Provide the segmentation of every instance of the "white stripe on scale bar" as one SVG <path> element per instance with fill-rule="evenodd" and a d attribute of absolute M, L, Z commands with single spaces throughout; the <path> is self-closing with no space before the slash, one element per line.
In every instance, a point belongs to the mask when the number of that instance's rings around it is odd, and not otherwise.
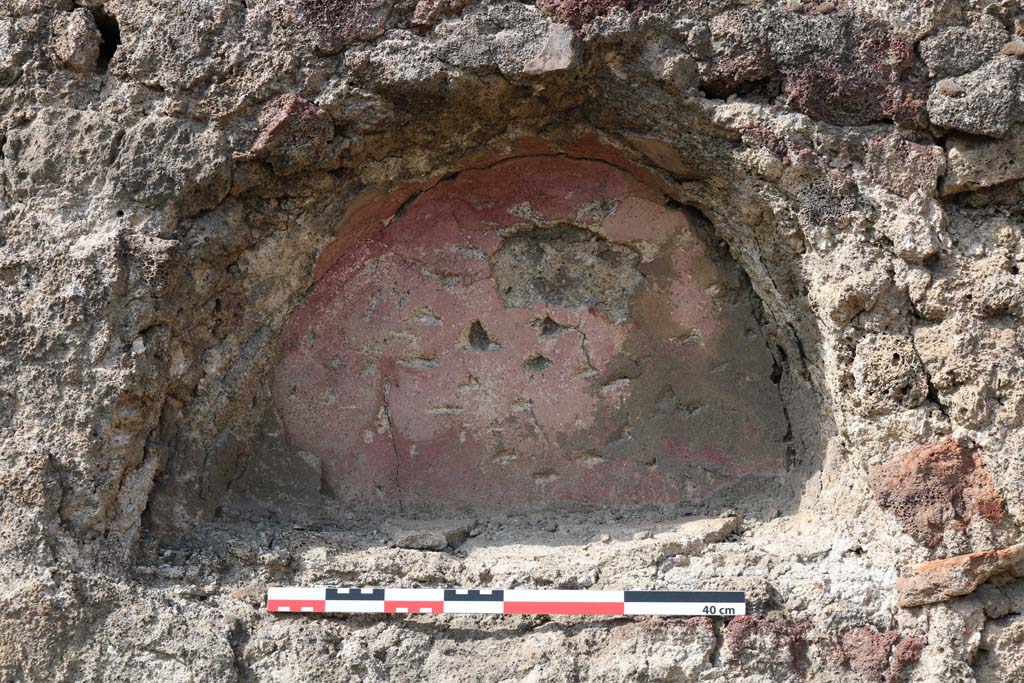
<path fill-rule="evenodd" d="M 386 588 L 384 591 L 384 597 L 386 601 L 434 601 L 439 602 L 444 600 L 444 589 L 412 588 Z"/>
<path fill-rule="evenodd" d="M 326 588 L 322 586 L 316 586 L 314 587 L 272 587 L 268 588 L 268 600 L 325 600 Z"/>
<path fill-rule="evenodd" d="M 624 615 L 631 615 L 721 616 L 741 616 L 746 614 L 745 603 L 714 603 L 680 602 L 676 603 L 666 602 L 626 602 L 624 606 Z"/>
<path fill-rule="evenodd" d="M 443 608 L 445 613 L 482 614 L 504 614 L 504 602 L 500 601 L 480 601 L 476 602 L 464 601 L 446 601 Z"/>
<path fill-rule="evenodd" d="M 342 613 L 384 613 L 385 610 L 383 601 L 360 600 L 329 600 L 325 602 L 325 612 Z"/>

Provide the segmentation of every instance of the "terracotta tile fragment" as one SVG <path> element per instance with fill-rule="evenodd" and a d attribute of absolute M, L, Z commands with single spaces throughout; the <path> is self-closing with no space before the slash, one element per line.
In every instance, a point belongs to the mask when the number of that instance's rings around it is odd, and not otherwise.
<path fill-rule="evenodd" d="M 912 607 L 944 601 L 971 593 L 992 576 L 1009 571 L 1022 571 L 1024 567 L 1016 566 L 1024 564 L 1024 543 L 1001 549 L 982 551 L 924 563 L 904 568 L 903 575 L 897 581 L 898 604 L 902 607 Z"/>

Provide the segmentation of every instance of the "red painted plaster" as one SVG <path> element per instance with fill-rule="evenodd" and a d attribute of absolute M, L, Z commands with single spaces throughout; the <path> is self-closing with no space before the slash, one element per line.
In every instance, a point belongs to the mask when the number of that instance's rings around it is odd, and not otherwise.
<path fill-rule="evenodd" d="M 491 509 L 548 502 L 615 503 L 669 502 L 696 499 L 745 474 L 777 474 L 781 468 L 778 425 L 761 426 L 758 407 L 764 402 L 749 356 L 762 363 L 767 357 L 760 337 L 747 339 L 750 311 L 715 299 L 732 282 L 729 267 L 712 258 L 687 214 L 667 207 L 664 197 L 609 162 L 533 155 L 463 171 L 452 180 L 409 186 L 390 195 L 368 196 L 351 208 L 337 242 L 324 252 L 308 302 L 288 323 L 272 389 L 291 444 L 320 458 L 331 491 L 356 505 L 416 508 Z M 618 325 L 600 310 L 566 307 L 538 301 L 528 308 L 506 308 L 492 278 L 489 259 L 502 244 L 500 231 L 524 226 L 526 218 L 574 223 L 642 254 L 644 279 L 632 297 L 630 318 Z M 468 345 L 467 330 L 477 320 L 494 343 L 489 351 Z M 540 334 L 545 316 L 562 326 L 555 334 Z M 608 216 L 584 210 L 597 202 L 615 208 Z M 540 354 L 549 366 L 532 370 L 523 363 Z M 656 400 L 662 382 L 672 396 Z M 404 212 L 384 226 L 406 200 Z M 761 346 L 757 353 L 748 353 L 747 343 Z"/>

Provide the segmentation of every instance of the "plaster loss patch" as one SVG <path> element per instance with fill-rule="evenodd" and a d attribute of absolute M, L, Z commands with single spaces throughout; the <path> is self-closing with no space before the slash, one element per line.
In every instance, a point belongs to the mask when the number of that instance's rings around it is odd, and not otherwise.
<path fill-rule="evenodd" d="M 745 478 L 781 475 L 786 427 L 767 347 L 754 317 L 752 296 L 736 265 L 708 241 L 703 218 L 669 205 L 663 197 L 609 164 L 554 157 L 511 159 L 486 169 L 465 171 L 414 198 L 382 231 L 344 249 L 311 290 L 307 303 L 287 324 L 273 378 L 273 400 L 291 446 L 320 460 L 327 491 L 356 507 L 415 510 L 454 509 L 484 510 L 553 503 L 630 504 L 696 501 Z"/>
<path fill-rule="evenodd" d="M 643 278 L 637 268 L 641 257 L 637 252 L 627 247 L 613 243 L 586 229 L 563 224 L 549 227 L 537 227 L 514 233 L 503 240 L 502 245 L 491 258 L 491 270 L 499 295 L 506 307 L 528 308 L 540 301 L 561 307 L 578 308 L 594 308 L 602 312 L 615 323 L 625 322 L 628 318 L 630 299 Z"/>

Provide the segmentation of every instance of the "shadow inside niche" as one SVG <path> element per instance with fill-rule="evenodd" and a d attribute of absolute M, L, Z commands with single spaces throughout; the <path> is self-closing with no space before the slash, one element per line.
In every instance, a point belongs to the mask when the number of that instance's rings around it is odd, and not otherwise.
<path fill-rule="evenodd" d="M 220 509 L 221 517 L 367 529 L 366 545 L 377 543 L 374 529 L 388 517 L 510 522 L 527 529 L 563 519 L 579 538 L 592 533 L 593 523 L 667 519 L 732 511 L 767 518 L 796 503 L 785 465 L 791 433 L 778 384 L 783 358 L 773 358 L 758 320 L 759 304 L 741 270 L 715 238 L 711 224 L 607 162 L 547 156 L 510 159 L 483 169 L 464 171 L 415 197 L 388 226 L 344 249 L 322 274 L 281 335 L 262 426 Z"/>
<path fill-rule="evenodd" d="M 91 10 L 93 17 L 101 36 L 100 48 L 96 66 L 97 73 L 104 74 L 108 71 L 109 67 L 118 48 L 121 44 L 120 26 L 116 18 L 102 7 Z"/>

